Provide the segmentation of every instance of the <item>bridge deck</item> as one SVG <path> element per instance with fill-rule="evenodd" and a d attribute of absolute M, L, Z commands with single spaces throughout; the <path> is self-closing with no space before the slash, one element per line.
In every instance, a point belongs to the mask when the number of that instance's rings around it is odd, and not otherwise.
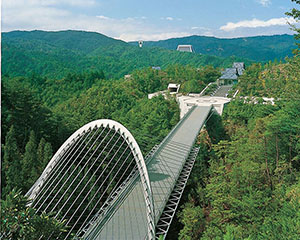
<path fill-rule="evenodd" d="M 152 187 L 155 215 L 155 221 L 157 222 L 166 204 L 188 156 L 200 131 L 206 120 L 213 106 L 204 106 L 202 107 L 193 107 L 181 120 L 160 145 L 147 166 Z M 122 204 L 108 221 L 101 230 L 100 227 L 94 226 L 89 235 L 86 239 L 145 239 L 147 235 L 147 218 L 145 210 L 145 203 L 143 197 L 141 182 L 137 181 L 129 194 Z"/>

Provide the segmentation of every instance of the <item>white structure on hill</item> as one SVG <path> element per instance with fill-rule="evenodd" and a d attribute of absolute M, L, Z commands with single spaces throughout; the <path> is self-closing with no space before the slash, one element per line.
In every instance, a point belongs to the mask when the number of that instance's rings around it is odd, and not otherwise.
<path fill-rule="evenodd" d="M 153 66 L 152 69 L 155 70 L 159 70 L 160 72 L 161 68 L 160 66 Z"/>
<path fill-rule="evenodd" d="M 180 88 L 180 84 L 169 83 L 168 88 L 168 89 L 171 95 L 172 94 L 177 94 L 178 93 Z"/>
<path fill-rule="evenodd" d="M 148 99 L 152 99 L 154 97 L 161 95 L 163 95 L 166 100 L 168 96 L 168 94 L 173 95 L 179 94 L 178 93 L 180 88 L 180 84 L 169 83 L 168 85 L 168 89 L 163 91 L 156 92 L 154 93 L 148 94 Z"/>
<path fill-rule="evenodd" d="M 131 74 L 128 74 L 124 76 L 124 79 L 127 80 L 131 78 Z"/>
<path fill-rule="evenodd" d="M 144 42 L 141 40 L 138 42 L 140 49 L 142 47 Z"/>
<path fill-rule="evenodd" d="M 213 105 L 216 110 L 220 115 L 223 113 L 224 105 L 225 105 L 230 102 L 231 99 L 222 97 L 212 97 L 208 96 L 198 97 L 192 94 L 189 96 L 181 96 L 177 97 L 177 101 L 179 102 L 180 112 L 180 118 L 182 118 L 189 110 L 192 106 L 209 106 Z"/>
<path fill-rule="evenodd" d="M 186 52 L 194 52 L 192 45 L 178 45 L 177 50 L 177 51 Z"/>

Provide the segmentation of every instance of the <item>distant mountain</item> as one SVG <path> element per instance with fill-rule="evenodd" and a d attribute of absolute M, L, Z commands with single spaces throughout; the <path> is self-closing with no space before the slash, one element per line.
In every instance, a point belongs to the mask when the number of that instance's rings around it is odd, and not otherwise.
<path fill-rule="evenodd" d="M 236 57 L 224 58 L 193 53 L 188 53 L 154 47 L 142 48 L 127 43 L 123 41 L 114 39 L 98 33 L 79 31 L 61 31 L 57 32 L 35 31 L 12 31 L 14 32 L 2 33 L 2 74 L 6 74 L 12 76 L 27 76 L 33 74 L 38 74 L 43 76 L 59 78 L 71 72 L 81 72 L 103 70 L 105 74 L 108 78 L 120 78 L 136 69 L 147 67 L 156 66 L 164 67 L 170 64 L 181 64 L 185 65 L 189 64 L 196 67 L 206 65 L 212 65 L 216 67 L 226 67 L 231 66 L 233 61 L 244 61 L 249 64 L 251 61 L 241 58 Z"/>
<path fill-rule="evenodd" d="M 263 36 L 239 38 L 225 39 L 202 36 L 193 36 L 157 41 L 148 41 L 144 42 L 144 47 L 159 47 L 171 50 L 176 50 L 177 46 L 180 45 L 191 44 L 195 52 L 198 53 L 222 57 L 236 56 L 238 57 L 250 59 L 254 61 L 266 61 L 278 59 L 279 60 L 292 55 L 292 50 L 296 48 L 294 36 L 285 34 L 286 35 Z M 135 45 L 139 44 L 136 42 L 131 42 L 131 44 Z"/>
<path fill-rule="evenodd" d="M 99 33 L 94 32 L 76 31 L 69 30 L 65 31 L 50 32 L 37 30 L 35 31 L 15 31 L 7 33 L 3 33 L 3 41 L 17 42 L 18 41 L 37 41 L 45 43 L 56 47 L 63 48 L 70 50 L 77 51 L 84 54 L 88 54 L 92 52 L 100 46 L 102 47 L 114 45 L 128 45 L 125 42 L 111 38 Z"/>

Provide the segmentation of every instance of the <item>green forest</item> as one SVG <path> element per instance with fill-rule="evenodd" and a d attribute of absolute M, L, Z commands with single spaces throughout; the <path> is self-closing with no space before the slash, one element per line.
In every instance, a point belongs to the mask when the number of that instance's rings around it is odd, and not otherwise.
<path fill-rule="evenodd" d="M 269 64 L 262 66 L 256 63 L 248 68 L 236 87 L 240 90 L 240 96 L 257 96 L 257 103 L 249 98 L 235 98 L 225 109 L 222 118 L 221 130 L 215 135 L 208 123 L 207 129 L 200 134 L 198 142 L 201 148 L 197 163 L 188 184 L 188 189 L 178 217 L 178 222 L 173 228 L 177 229 L 183 227 L 178 234 L 179 239 L 298 239 L 300 232 L 299 176 L 300 158 L 299 144 L 300 122 L 300 81 L 299 56 L 295 56 L 285 64 Z M 277 98 L 276 105 L 264 104 L 260 97 L 271 96 Z"/>
<path fill-rule="evenodd" d="M 37 213 L 35 209 L 27 206 L 29 201 L 24 195 L 36 181 L 53 155 L 69 136 L 84 124 L 97 119 L 114 119 L 129 129 L 146 155 L 151 146 L 160 142 L 178 122 L 180 110 L 175 98 L 158 96 L 149 100 L 147 94 L 165 90 L 169 82 L 181 84 L 181 94 L 200 92 L 208 84 L 219 78 L 223 69 L 231 65 L 233 61 L 244 61 L 247 67 L 234 89 L 240 92 L 225 108 L 222 116 L 213 116 L 199 135 L 196 144 L 201 148 L 167 239 L 193 240 L 198 239 L 222 239 L 226 240 L 243 239 L 299 239 L 300 233 L 300 52 L 300 46 L 283 61 L 255 62 L 246 58 L 212 56 L 179 52 L 157 48 L 139 48 L 121 41 L 112 39 L 100 34 L 75 31 L 51 32 L 36 31 L 30 32 L 17 31 L 2 34 L 1 129 L 2 166 L 1 171 L 1 231 L 8 234 L 5 239 L 42 239 L 59 236 L 69 228 L 64 223 L 53 218 L 53 213 Z M 300 11 L 294 8 L 288 15 L 300 20 Z M 275 105 L 266 104 L 261 97 L 275 98 Z M 296 41 L 300 39 L 300 29 L 294 28 Z M 151 66 L 162 66 L 160 71 Z M 291 0 L 300 5 L 300 0 Z M 124 78 L 125 74 L 130 74 L 130 78 Z"/>
<path fill-rule="evenodd" d="M 20 214 L 30 214 L 20 209 L 20 213 L 12 211 L 12 204 L 20 204 L 26 202 L 15 189 L 21 189 L 23 194 L 27 192 L 40 175 L 52 156 L 69 136 L 80 127 L 93 120 L 106 118 L 115 120 L 121 123 L 129 129 L 140 143 L 147 141 L 147 145 L 140 144 L 145 154 L 150 150 L 148 146 L 159 143 L 179 120 L 179 109 L 175 99 L 165 100 L 162 96 L 148 100 L 147 94 L 159 90 L 164 90 L 170 80 L 187 86 L 182 89 L 189 92 L 189 83 L 199 85 L 199 89 L 204 88 L 207 83 L 219 76 L 219 71 L 212 67 L 195 68 L 190 66 L 172 65 L 162 71 L 146 68 L 134 71 L 131 78 L 127 80 L 122 79 L 116 80 L 106 78 L 103 72 L 94 72 L 67 74 L 61 79 L 52 79 L 37 75 L 33 75 L 29 77 L 15 77 L 3 76 L 2 81 L 2 152 L 3 156 L 2 181 L 2 196 L 4 200 L 7 195 L 7 205 L 11 208 L 3 209 L 2 216 Z M 26 224 L 24 222 L 9 222 L 4 226 L 10 229 L 12 225 Z M 19 237 L 30 237 L 30 230 L 29 233 L 24 232 Z M 15 194 L 16 200 L 9 194 L 12 190 Z M 16 227 L 16 234 L 20 234 L 20 229 Z M 56 228 L 59 223 L 55 222 L 52 228 Z M 25 221 L 22 217 L 21 221 Z"/>
<path fill-rule="evenodd" d="M 216 67 L 229 67 L 235 61 L 243 61 L 247 63 L 254 62 L 242 56 L 233 56 L 224 58 L 210 55 L 193 54 L 158 48 L 159 47 L 145 48 L 141 48 L 122 41 L 113 39 L 98 33 L 68 30 L 70 31 L 49 32 L 43 31 L 15 31 L 2 34 L 2 74 L 13 77 L 18 76 L 28 76 L 37 75 L 57 79 L 65 77 L 68 73 L 72 74 L 76 73 L 81 74 L 92 71 L 103 72 L 108 79 L 118 79 L 138 69 L 140 70 L 146 67 L 159 66 L 163 68 L 173 64 L 188 65 L 199 67 L 209 65 Z"/>
<path fill-rule="evenodd" d="M 247 59 L 258 62 L 261 61 L 278 60 L 282 60 L 286 57 L 292 57 L 292 51 L 295 47 L 295 38 L 291 35 L 283 34 L 285 35 L 262 36 L 235 38 L 230 39 L 202 36 L 197 36 L 199 35 L 156 41 L 144 41 L 144 47 L 158 47 L 171 50 L 176 50 L 178 45 L 192 45 L 194 51 L 198 53 L 222 57 L 227 58 L 233 56 L 241 57 Z M 136 45 L 139 43 L 133 42 L 130 44 Z"/>

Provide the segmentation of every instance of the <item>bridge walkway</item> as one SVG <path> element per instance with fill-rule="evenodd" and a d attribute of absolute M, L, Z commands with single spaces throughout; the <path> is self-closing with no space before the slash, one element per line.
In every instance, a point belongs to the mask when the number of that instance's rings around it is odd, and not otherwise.
<path fill-rule="evenodd" d="M 205 122 L 212 110 L 212 106 L 195 106 L 187 113 L 162 142 L 149 160 L 147 166 L 152 190 L 154 207 L 155 225 L 158 222 L 185 164 L 185 163 L 191 152 L 198 135 Z M 146 239 L 148 235 L 147 214 L 145 211 L 145 202 L 143 199 L 143 189 L 139 178 L 133 185 L 130 192 L 128 192 L 122 203 L 118 206 L 107 220 L 104 225 L 98 224 L 94 224 L 89 230 L 84 239 Z"/>

